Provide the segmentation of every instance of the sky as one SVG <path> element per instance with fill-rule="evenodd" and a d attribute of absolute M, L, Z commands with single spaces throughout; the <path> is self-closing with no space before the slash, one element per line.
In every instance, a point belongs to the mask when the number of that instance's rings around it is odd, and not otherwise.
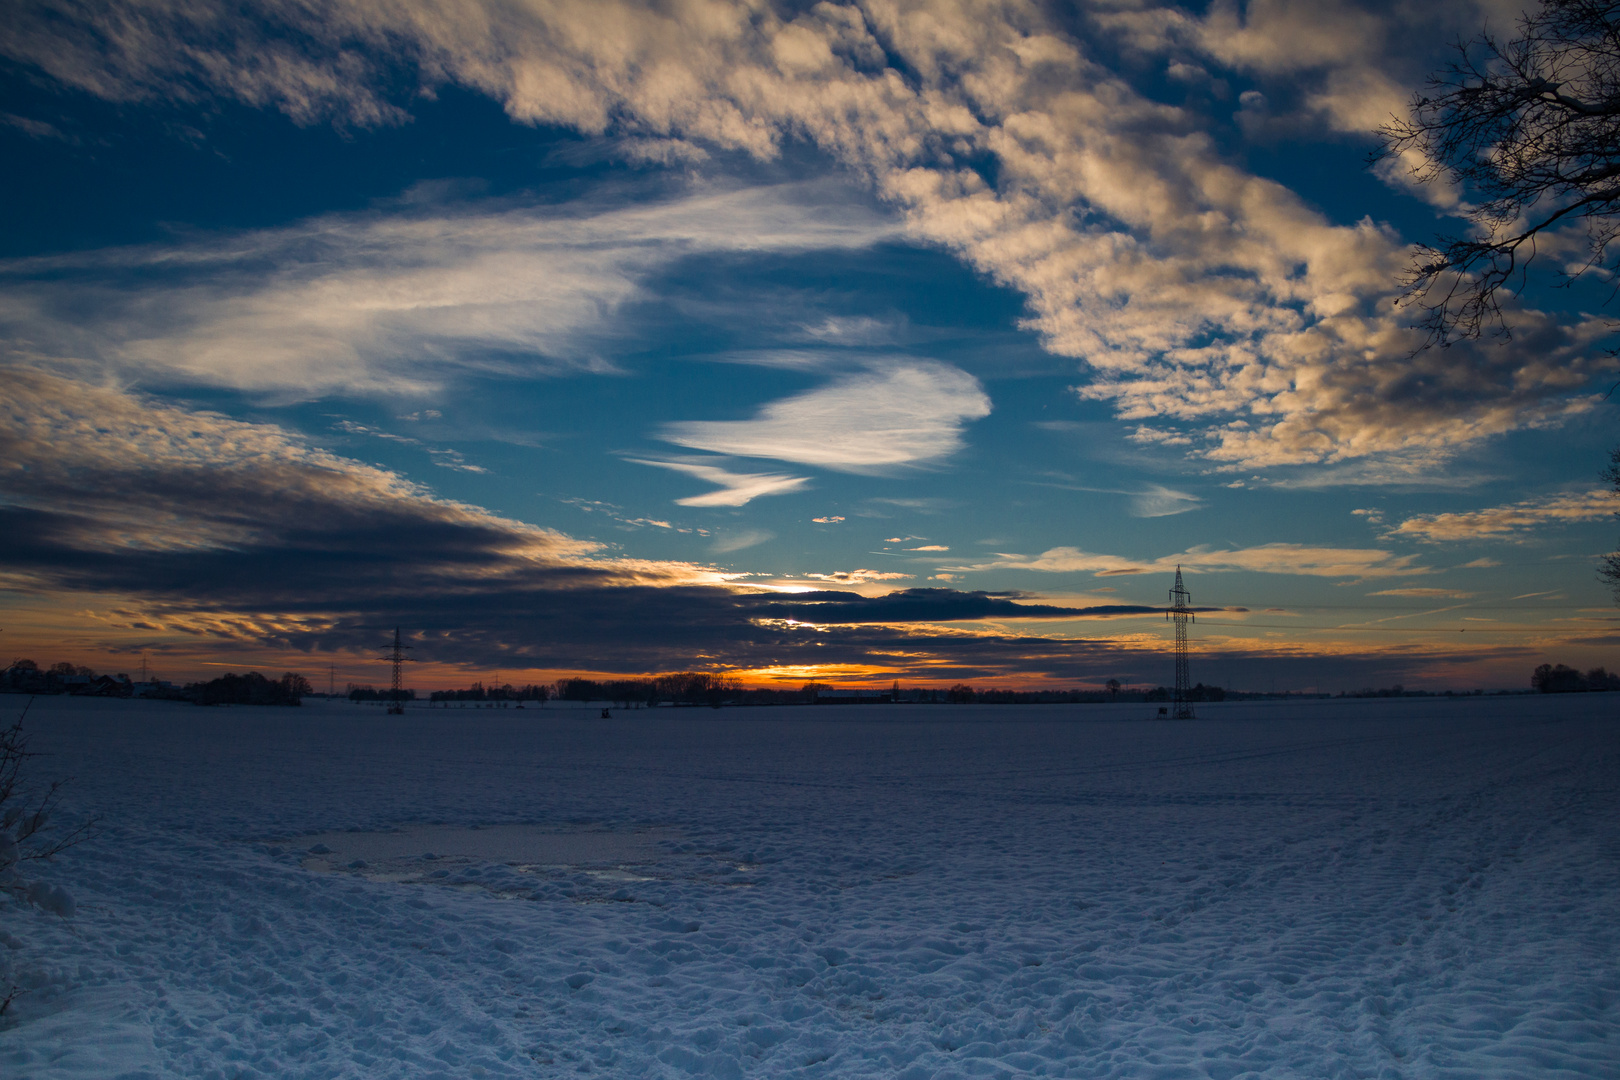
<path fill-rule="evenodd" d="M 18 0 L 0 40 L 0 653 L 187 680 L 228 669 L 299 670 L 316 682 L 387 682 L 380 651 L 398 625 L 414 647 L 414 686 L 706 669 L 755 685 L 1155 686 L 1173 680 L 1165 599 L 1179 565 L 1195 603 L 1193 679 L 1239 689 L 1526 688 L 1536 663 L 1620 666 L 1615 602 L 1595 570 L 1620 528 L 1603 470 L 1615 442 L 1610 287 L 1590 276 L 1561 288 L 1553 274 L 1579 244 L 1559 237 L 1504 313 L 1511 334 L 1427 350 L 1396 299 L 1411 243 L 1462 230 L 1469 192 L 1413 182 L 1408 161 L 1368 165 L 1378 126 L 1399 113 L 1459 37 L 1513 26 L 1518 4 L 858 2 L 502 0 L 199 4 L 162 0 Z"/>

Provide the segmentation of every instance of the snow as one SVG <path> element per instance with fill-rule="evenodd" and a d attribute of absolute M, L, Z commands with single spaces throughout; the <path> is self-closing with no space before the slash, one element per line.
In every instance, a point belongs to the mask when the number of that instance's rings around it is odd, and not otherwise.
<path fill-rule="evenodd" d="M 38 778 L 73 776 L 60 821 L 95 812 L 99 834 L 38 875 L 73 894 L 75 916 L 0 907 L 0 946 L 28 992 L 0 1025 L 0 1075 L 17 1080 L 80 1077 L 832 1077 L 1615 1077 L 1620 1056 L 1620 695 L 1201 704 L 1196 722 L 1144 721 L 1144 706 L 883 706 L 614 712 L 414 709 L 401 718 L 335 701 L 290 709 L 203 709 L 155 702 L 40 699 L 29 713 Z"/>

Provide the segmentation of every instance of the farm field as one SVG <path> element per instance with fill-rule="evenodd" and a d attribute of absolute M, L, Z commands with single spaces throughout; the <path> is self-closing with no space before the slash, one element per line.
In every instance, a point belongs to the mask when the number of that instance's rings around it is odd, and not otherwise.
<path fill-rule="evenodd" d="M 41 872 L 78 901 L 74 918 L 0 907 L 5 962 L 27 990 L 0 1024 L 0 1073 L 15 1080 L 80 1077 L 1002 1077 L 1614 1077 L 1620 1042 L 1620 694 L 1207 704 L 1193 722 L 1144 721 L 1148 706 L 876 706 L 639 710 L 409 710 L 402 718 L 345 703 L 309 701 L 303 709 L 202 708 L 164 703 L 37 699 L 28 714 L 36 779 L 70 777 L 63 817 L 99 816 L 97 835 Z M 27 699 L 0 698 L 8 723 Z"/>

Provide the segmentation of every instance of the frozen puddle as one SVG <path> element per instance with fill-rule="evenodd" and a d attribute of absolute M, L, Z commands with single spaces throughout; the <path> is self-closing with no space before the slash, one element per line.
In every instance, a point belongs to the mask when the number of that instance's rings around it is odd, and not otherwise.
<path fill-rule="evenodd" d="M 509 824 L 478 827 L 415 825 L 377 832 L 347 831 L 321 833 L 292 838 L 283 845 L 289 853 L 301 856 L 301 865 L 309 871 L 353 873 L 374 881 L 414 881 L 486 887 L 493 883 L 476 880 L 479 868 L 502 868 L 522 874 L 579 874 L 605 883 L 650 881 L 645 869 L 669 854 L 670 842 L 678 838 L 672 830 L 611 831 L 598 829 L 560 829 L 555 826 Z"/>

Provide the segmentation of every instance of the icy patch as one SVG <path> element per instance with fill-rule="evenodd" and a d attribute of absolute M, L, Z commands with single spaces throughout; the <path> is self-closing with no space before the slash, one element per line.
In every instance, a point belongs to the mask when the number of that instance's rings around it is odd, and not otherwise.
<path fill-rule="evenodd" d="M 327 832 L 294 838 L 279 846 L 302 855 L 301 865 L 309 871 L 354 873 L 374 881 L 446 881 L 472 868 L 493 865 L 508 866 L 520 872 L 579 870 L 598 878 L 623 881 L 653 880 L 634 871 L 658 861 L 678 835 L 670 830 L 613 831 L 597 829 L 560 829 L 554 825 L 509 824 L 471 827 L 412 825 L 386 831 Z"/>

